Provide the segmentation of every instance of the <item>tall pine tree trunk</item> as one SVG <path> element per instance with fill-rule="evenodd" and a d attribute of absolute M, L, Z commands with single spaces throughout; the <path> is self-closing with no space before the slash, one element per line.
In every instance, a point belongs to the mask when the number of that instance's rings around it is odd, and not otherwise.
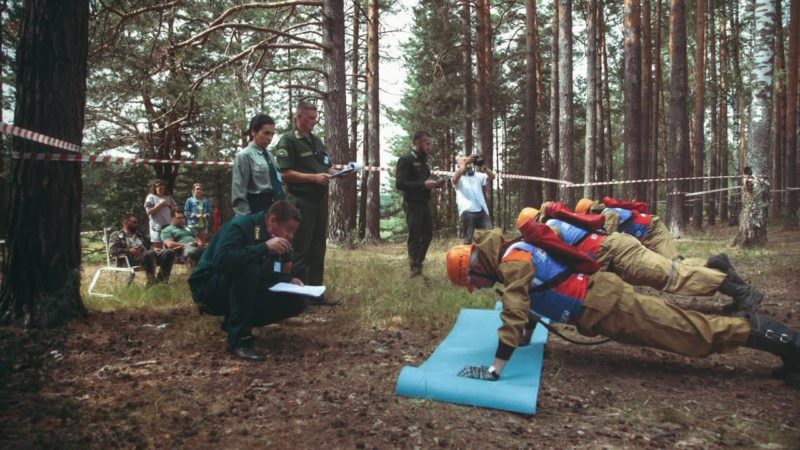
<path fill-rule="evenodd" d="M 559 178 L 575 183 L 574 148 L 573 86 L 572 65 L 573 34 L 572 25 L 572 0 L 559 0 L 559 8 L 558 12 L 559 22 L 559 114 Z M 558 199 L 569 205 L 575 204 L 575 190 L 561 186 Z"/>
<path fill-rule="evenodd" d="M 641 151 L 640 117 L 641 113 L 641 58 L 640 31 L 641 25 L 639 0 L 624 0 L 624 21 L 625 25 L 624 50 L 625 59 L 624 92 L 624 178 L 630 180 L 641 179 L 640 171 L 642 166 Z M 639 193 L 647 185 L 640 183 L 631 183 L 623 185 L 624 195 L 627 199 L 642 199 L 645 197 Z"/>
<path fill-rule="evenodd" d="M 669 50 L 671 63 L 670 76 L 670 101 L 667 154 L 667 178 L 675 178 L 682 177 L 684 173 L 685 156 L 688 152 L 689 141 L 687 96 L 688 86 L 687 63 L 686 24 L 685 4 L 683 0 L 671 0 L 670 17 L 670 39 Z M 676 236 L 683 236 L 685 222 L 683 204 L 682 183 L 670 180 L 667 184 L 667 201 L 666 224 L 670 232 Z"/>
<path fill-rule="evenodd" d="M 641 165 L 639 175 L 643 178 L 649 178 L 649 171 L 652 148 L 650 145 L 650 129 L 651 105 L 652 77 L 651 14 L 650 0 L 643 0 L 641 9 L 642 13 L 641 40 L 641 95 L 640 126 Z M 652 183 L 642 184 L 638 191 L 641 200 L 647 201 L 648 196 L 648 192 Z"/>
<path fill-rule="evenodd" d="M 717 98 L 718 102 L 718 124 L 719 130 L 717 148 L 718 161 L 717 166 L 721 175 L 727 176 L 728 172 L 728 156 L 729 152 L 728 137 L 728 104 L 727 100 L 728 96 L 729 76 L 729 44 L 726 31 L 727 19 L 724 9 L 720 15 L 719 34 L 720 49 L 719 54 L 719 80 L 720 80 Z M 727 219 L 727 212 L 728 198 L 733 191 L 722 191 L 720 194 L 720 212 L 725 214 L 721 216 L 721 221 Z M 729 187 L 730 180 L 726 178 L 721 178 L 718 184 L 720 186 Z"/>
<path fill-rule="evenodd" d="M 559 156 L 559 113 L 560 109 L 559 96 L 560 75 L 559 70 L 559 0 L 553 0 L 553 14 L 551 52 L 551 82 L 550 135 L 548 151 L 549 158 L 548 174 L 548 178 L 555 179 L 559 178 L 559 169 L 560 165 Z M 553 200 L 559 198 L 558 185 L 554 183 L 548 183 L 547 200 Z"/>
<path fill-rule="evenodd" d="M 326 146 L 331 152 L 334 163 L 345 163 L 355 160 L 355 154 L 348 145 L 347 126 L 346 86 L 343 0 L 325 0 L 323 8 L 324 25 L 323 42 L 325 49 L 323 53 L 323 63 L 327 76 L 327 100 L 325 104 L 325 125 L 326 131 L 325 140 Z M 356 177 L 346 176 L 332 179 L 330 190 L 330 198 L 328 238 L 335 242 L 344 242 L 351 237 L 355 230 L 356 200 Z"/>
<path fill-rule="evenodd" d="M 352 34 L 351 72 L 350 113 L 350 146 L 352 154 L 357 155 L 358 151 L 359 101 L 359 93 L 360 37 L 360 16 L 364 13 L 359 2 L 355 2 L 353 11 Z M 358 239 L 362 240 L 365 234 L 366 202 L 366 178 L 369 172 L 363 172 L 360 174 L 361 184 L 359 188 L 358 205 L 358 220 L 357 224 L 358 234 Z M 365 158 L 361 160 L 365 162 L 369 159 Z"/>
<path fill-rule="evenodd" d="M 463 126 L 463 151 L 465 155 L 469 155 L 473 153 L 474 144 L 473 135 L 473 120 L 475 97 L 475 93 L 473 89 L 473 75 L 472 46 L 473 48 L 471 29 L 472 25 L 471 16 L 471 0 L 462 0 L 462 6 L 461 15 L 464 27 L 464 32 L 462 38 L 462 53 L 463 75 L 464 94 L 463 99 L 464 117 Z"/>
<path fill-rule="evenodd" d="M 650 137 L 651 141 L 651 152 L 650 163 L 648 169 L 648 174 L 649 178 L 658 178 L 659 146 L 660 142 L 659 137 L 659 128 L 661 105 L 660 99 L 662 94 L 662 59 L 661 55 L 662 45 L 663 17 L 662 0 L 656 0 L 656 31 L 654 48 L 654 88 L 652 94 L 652 111 L 650 123 L 651 125 Z M 653 183 L 648 191 L 650 208 L 653 214 L 657 214 L 658 198 L 658 183 Z"/>
<path fill-rule="evenodd" d="M 790 13 L 789 50 L 787 78 L 786 129 L 785 136 L 786 140 L 785 181 L 785 187 L 797 187 L 798 177 L 798 171 L 795 161 L 797 161 L 797 112 L 798 90 L 798 49 L 800 45 L 800 0 L 791 0 Z M 798 190 L 792 190 L 787 192 L 784 208 L 784 215 L 790 223 L 796 224 L 798 220 L 797 214 L 798 206 Z"/>
<path fill-rule="evenodd" d="M 492 102 L 493 54 L 490 0 L 478 0 L 476 10 L 477 19 L 476 46 L 477 71 L 476 82 L 477 115 L 476 119 L 477 131 L 480 149 L 480 153 L 483 157 L 487 166 L 493 167 L 493 119 Z M 489 185 L 487 189 L 486 201 L 491 217 L 493 214 L 493 200 L 492 189 Z"/>
<path fill-rule="evenodd" d="M 702 177 L 704 169 L 703 165 L 704 147 L 704 106 L 705 94 L 704 90 L 705 82 L 705 31 L 706 25 L 705 0 L 697 0 L 696 5 L 695 60 L 695 68 L 694 129 L 694 137 L 693 141 L 694 151 L 694 177 Z M 702 230 L 703 210 L 703 196 L 695 196 L 696 200 L 693 210 L 693 225 L 696 230 Z M 693 190 L 698 192 L 703 190 L 703 180 L 695 179 Z"/>
<path fill-rule="evenodd" d="M 786 68 L 784 56 L 782 13 L 780 2 L 776 1 L 776 14 L 775 27 L 776 37 L 774 65 L 775 73 L 773 91 L 773 120 L 771 146 L 771 177 L 770 184 L 773 189 L 780 189 L 783 184 L 782 176 L 785 155 L 784 148 L 785 140 L 783 134 L 785 127 L 784 123 L 786 106 L 786 94 L 783 80 Z M 771 197 L 770 212 L 771 216 L 777 218 L 782 214 L 782 196 L 779 194 Z"/>
<path fill-rule="evenodd" d="M 0 323 L 30 326 L 48 326 L 62 323 L 76 316 L 87 315 L 80 294 L 81 163 L 48 161 L 13 160 L 11 164 L 10 199 L 8 206 L 8 256 L 3 267 L 4 275 L 0 292 Z M 85 2 L 64 2 L 60 0 L 28 0 L 24 5 L 16 57 L 17 63 L 15 125 L 78 145 L 82 142 L 87 70 L 89 3 Z M 13 144 L 15 152 L 62 153 L 58 149 L 15 137 Z"/>
<path fill-rule="evenodd" d="M 369 110 L 369 166 L 380 167 L 380 123 L 379 76 L 379 7 L 378 0 L 369 0 L 368 25 L 367 75 L 367 90 Z M 367 217 L 365 235 L 365 240 L 369 242 L 380 241 L 380 172 L 369 172 L 367 187 Z"/>
<path fill-rule="evenodd" d="M 597 58 L 596 35 L 596 18 L 597 0 L 589 0 L 588 4 L 587 19 L 587 48 L 586 52 L 587 64 L 586 97 L 586 130 L 584 164 L 584 183 L 590 183 L 597 180 L 594 179 L 595 171 L 595 162 L 597 121 L 596 118 L 597 109 L 596 98 L 596 82 L 595 78 L 596 74 Z M 592 186 L 584 186 L 583 197 L 588 198 L 594 198 L 594 190 Z"/>
<path fill-rule="evenodd" d="M 524 173 L 533 176 L 541 176 L 541 152 L 537 143 L 536 128 L 537 95 L 536 65 L 537 61 L 536 52 L 536 5 L 535 0 L 526 0 L 526 66 L 525 75 L 524 130 L 523 155 Z M 524 183 L 523 205 L 540 205 L 543 201 L 542 196 L 541 183 L 528 181 Z"/>
<path fill-rule="evenodd" d="M 742 188 L 742 204 L 739 223 L 739 231 L 733 243 L 746 247 L 758 247 L 765 246 L 767 242 L 767 218 L 769 202 L 769 184 L 765 178 L 768 174 L 768 163 L 767 159 L 772 115 L 772 98 L 773 64 L 775 48 L 775 0 L 756 0 L 755 15 L 756 26 L 754 40 L 755 44 L 752 83 L 753 88 L 751 117 L 748 138 L 747 152 L 745 156 L 744 181 Z"/>
<path fill-rule="evenodd" d="M 714 0 L 709 0 L 708 21 L 710 23 L 708 45 L 709 50 L 708 54 L 709 72 L 709 95 L 711 107 L 710 117 L 712 134 L 709 155 L 709 190 L 715 191 L 722 184 L 718 178 L 719 174 L 719 157 L 721 145 L 720 139 L 721 129 L 719 125 L 719 113 L 724 102 L 719 102 L 718 98 L 721 94 L 718 85 L 717 61 L 718 55 L 716 48 L 717 41 L 716 34 L 716 9 L 714 5 Z M 712 192 L 708 194 L 707 219 L 709 225 L 716 225 L 718 199 L 722 197 L 719 192 Z"/>

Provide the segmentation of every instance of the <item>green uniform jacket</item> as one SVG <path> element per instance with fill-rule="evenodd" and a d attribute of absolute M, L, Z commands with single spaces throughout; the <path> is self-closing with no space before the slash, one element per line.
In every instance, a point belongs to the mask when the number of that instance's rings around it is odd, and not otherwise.
<path fill-rule="evenodd" d="M 426 189 L 424 186 L 425 181 L 430 179 L 431 173 L 427 161 L 427 157 L 423 152 L 411 151 L 400 157 L 398 160 L 396 168 L 396 188 L 401 191 L 405 201 L 409 203 L 427 203 L 431 197 L 431 190 Z"/>
<path fill-rule="evenodd" d="M 298 172 L 311 174 L 322 173 L 328 173 L 331 166 L 331 160 L 321 140 L 315 134 L 310 134 L 309 138 L 304 137 L 298 129 L 292 129 L 290 132 L 283 134 L 274 149 L 273 154 L 278 164 L 279 169 L 283 170 L 290 169 Z M 315 183 L 290 183 L 284 183 L 292 200 L 301 199 L 307 202 L 314 203 L 321 202 L 328 190 L 326 186 Z"/>
<path fill-rule="evenodd" d="M 270 238 L 266 228 L 265 219 L 265 211 L 253 214 L 238 216 L 225 223 L 206 249 L 199 261 L 197 267 L 188 280 L 195 301 L 201 301 L 198 297 L 211 277 L 215 274 L 234 274 L 246 265 L 255 262 L 260 263 L 270 256 L 265 242 Z M 279 279 L 275 281 L 291 281 L 291 276 L 287 274 L 275 274 Z"/>
<path fill-rule="evenodd" d="M 285 198 L 281 182 L 280 175 L 275 168 L 274 178 L 269 167 L 277 167 L 277 163 L 269 152 L 260 148 L 250 141 L 247 147 L 237 153 L 233 166 L 231 196 L 232 206 L 236 215 L 244 215 L 252 213 L 247 196 L 268 193 L 272 193 L 277 201 Z"/>

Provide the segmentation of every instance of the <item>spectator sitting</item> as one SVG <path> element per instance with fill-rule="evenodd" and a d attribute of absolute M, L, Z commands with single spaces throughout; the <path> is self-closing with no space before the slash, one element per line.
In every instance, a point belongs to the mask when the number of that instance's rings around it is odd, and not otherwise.
<path fill-rule="evenodd" d="M 183 211 L 188 225 L 192 229 L 199 240 L 207 243 L 207 237 L 211 224 L 211 209 L 209 200 L 203 197 L 203 187 L 201 183 L 195 183 L 193 189 L 193 195 L 186 200 Z"/>
<path fill-rule="evenodd" d="M 161 179 L 154 181 L 151 191 L 147 196 L 144 205 L 146 212 L 149 217 L 149 230 L 150 240 L 156 249 L 162 248 L 161 234 L 161 230 L 170 224 L 171 210 L 176 209 L 177 205 L 173 198 L 166 194 L 166 183 Z"/>
<path fill-rule="evenodd" d="M 188 264 L 194 266 L 201 256 L 206 244 L 197 238 L 194 229 L 186 225 L 186 219 L 183 212 L 179 211 L 173 211 L 171 215 L 171 224 L 161 231 L 161 237 L 164 247 L 180 254 Z"/>
<path fill-rule="evenodd" d="M 147 277 L 147 287 L 156 282 L 168 282 L 175 256 L 173 250 L 165 249 L 158 251 L 150 249 L 150 243 L 146 236 L 137 231 L 138 220 L 136 216 L 131 214 L 122 220 L 122 230 L 115 234 L 110 248 L 112 256 L 117 257 L 126 256 L 131 265 L 142 265 L 145 269 Z M 156 264 L 160 267 L 157 277 L 155 273 Z"/>

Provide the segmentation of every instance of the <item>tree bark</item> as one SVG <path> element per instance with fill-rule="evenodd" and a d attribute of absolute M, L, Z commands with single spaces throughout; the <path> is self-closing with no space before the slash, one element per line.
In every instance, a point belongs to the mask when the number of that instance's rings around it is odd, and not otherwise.
<path fill-rule="evenodd" d="M 0 323 L 30 326 L 48 326 L 61 324 L 75 317 L 87 315 L 80 294 L 81 163 L 13 160 L 11 164 L 9 215 L 8 251 L 0 293 Z M 83 135 L 87 69 L 89 4 L 85 2 L 63 2 L 59 0 L 30 0 L 24 3 L 19 42 L 16 52 L 17 62 L 15 125 L 79 145 Z M 61 153 L 59 149 L 16 138 L 12 141 L 16 152 Z"/>
<path fill-rule="evenodd" d="M 354 3 L 352 26 L 352 41 L 350 93 L 350 150 L 354 155 L 358 155 L 359 100 L 359 84 L 360 46 L 360 28 L 361 22 L 360 17 L 363 12 L 359 1 Z M 366 200 L 366 192 L 363 186 L 366 180 L 367 172 L 363 172 L 360 176 L 362 180 L 362 186 L 359 190 L 358 202 L 357 227 L 359 240 L 364 239 L 365 229 L 366 208 L 362 208 L 362 198 Z M 361 160 L 367 162 L 368 157 Z"/>
<path fill-rule="evenodd" d="M 633 180 L 641 179 L 640 172 L 642 162 L 641 157 L 640 127 L 641 105 L 641 58 L 640 31 L 641 25 L 639 0 L 624 0 L 624 22 L 625 26 L 624 47 L 625 62 L 624 93 L 625 116 L 624 121 L 624 179 Z M 640 194 L 641 188 L 647 185 L 640 183 L 630 183 L 623 185 L 624 196 L 628 199 L 642 199 L 645 197 Z"/>
<path fill-rule="evenodd" d="M 650 178 L 648 169 L 651 165 L 652 151 L 650 144 L 650 129 L 652 78 L 651 13 L 650 0 L 643 0 L 641 10 L 642 14 L 641 27 L 641 105 L 639 124 L 640 133 L 641 163 L 638 175 L 643 178 Z M 655 183 L 647 183 L 640 186 L 638 192 L 642 200 L 648 200 L 648 192 Z"/>
<path fill-rule="evenodd" d="M 368 47 L 367 90 L 369 101 L 369 165 L 380 168 L 380 134 L 379 67 L 379 5 L 378 0 L 369 0 L 368 34 Z M 371 242 L 380 241 L 380 172 L 369 172 L 367 192 L 367 215 L 365 241 Z"/>
<path fill-rule="evenodd" d="M 792 0 L 790 6 L 789 59 L 787 78 L 788 87 L 786 109 L 786 130 L 785 134 L 786 140 L 786 170 L 785 187 L 797 187 L 798 177 L 798 172 L 796 164 L 797 158 L 797 112 L 798 90 L 798 47 L 800 43 L 800 0 Z M 789 223 L 796 224 L 798 220 L 797 214 L 798 206 L 798 190 L 792 190 L 787 192 L 784 208 L 784 215 Z"/>
<path fill-rule="evenodd" d="M 775 0 L 756 0 L 755 9 L 755 38 L 754 61 L 752 77 L 752 107 L 744 172 L 745 177 L 742 189 L 742 205 L 739 222 L 739 231 L 733 243 L 745 247 L 764 247 L 767 242 L 767 218 L 769 202 L 769 184 L 764 177 L 768 175 L 768 158 L 769 138 L 772 115 L 772 98 L 773 64 L 775 49 Z"/>
<path fill-rule="evenodd" d="M 485 164 L 489 167 L 493 167 L 493 115 L 491 97 L 492 99 L 493 57 L 490 0 L 478 0 L 476 8 L 477 21 L 476 42 L 476 74 L 476 87 L 477 111 L 476 124 L 480 153 L 484 157 Z M 486 200 L 491 217 L 493 213 L 492 190 L 490 186 L 487 190 Z"/>
<path fill-rule="evenodd" d="M 475 93 L 473 89 L 473 72 L 472 49 L 473 45 L 471 29 L 472 25 L 471 12 L 471 0 L 462 0 L 461 16 L 464 27 L 464 32 L 462 38 L 462 53 L 464 94 L 463 103 L 464 112 L 463 131 L 463 149 L 464 155 L 472 155 L 474 148 L 473 125 L 473 119 L 475 99 Z"/>
<path fill-rule="evenodd" d="M 347 138 L 346 77 L 345 67 L 344 22 L 343 0 L 325 0 L 323 8 L 323 20 L 324 24 L 323 41 L 325 48 L 323 52 L 323 63 L 327 76 L 327 89 L 325 107 L 326 148 L 330 150 L 334 163 L 345 163 L 355 160 L 355 154 L 348 145 Z M 346 242 L 355 230 L 356 203 L 356 179 L 352 175 L 332 179 L 330 190 L 330 198 L 328 238 L 334 242 Z"/>
<path fill-rule="evenodd" d="M 596 82 L 595 78 L 596 74 L 597 58 L 596 35 L 596 18 L 597 0 L 589 0 L 588 4 L 587 19 L 587 46 L 586 50 L 587 66 L 586 95 L 586 129 L 584 163 L 584 183 L 590 183 L 594 181 L 596 157 L 596 135 L 597 129 L 596 116 L 597 110 L 596 97 Z M 583 193 L 584 198 L 594 198 L 594 190 L 592 186 L 584 186 Z"/>
<path fill-rule="evenodd" d="M 719 95 L 717 65 L 718 54 L 716 48 L 717 39 L 716 30 L 717 25 L 716 18 L 716 9 L 713 4 L 715 0 L 708 0 L 710 3 L 708 11 L 709 33 L 708 46 L 709 50 L 708 57 L 710 84 L 709 82 L 709 95 L 711 107 L 710 115 L 711 129 L 712 134 L 709 155 L 709 190 L 716 191 L 721 184 L 720 179 L 716 178 L 719 174 L 720 130 L 718 118 L 721 104 L 718 100 Z M 721 196 L 719 192 L 712 192 L 708 194 L 707 219 L 709 225 L 716 225 L 718 200 Z"/>
<path fill-rule="evenodd" d="M 685 4 L 683 0 L 671 0 L 670 17 L 670 37 L 669 50 L 671 63 L 670 76 L 670 100 L 667 155 L 667 178 L 674 178 L 683 177 L 685 156 L 688 152 L 689 141 L 687 96 L 688 86 L 687 63 L 686 26 Z M 683 236 L 685 222 L 684 215 L 682 187 L 680 182 L 670 180 L 667 184 L 667 199 L 666 224 L 670 232 L 676 236 Z"/>
<path fill-rule="evenodd" d="M 553 0 L 553 16 L 551 50 L 551 82 L 550 91 L 551 95 L 550 120 L 550 137 L 548 149 L 549 162 L 548 171 L 548 178 L 555 179 L 559 178 L 559 122 L 558 120 L 560 107 L 559 102 L 559 44 L 559 0 Z M 554 183 L 548 183 L 547 200 L 557 199 L 559 194 L 558 189 L 558 185 Z"/>
<path fill-rule="evenodd" d="M 697 0 L 696 5 L 695 58 L 695 70 L 694 75 L 695 79 L 694 118 L 694 137 L 693 142 L 694 154 L 693 177 L 703 177 L 704 167 L 704 131 L 705 69 L 705 31 L 706 27 L 705 0 Z M 703 195 L 696 197 L 693 210 L 693 227 L 697 230 L 702 230 L 703 212 Z M 696 179 L 693 183 L 693 191 L 698 192 L 703 190 L 704 183 L 702 179 Z"/>
<path fill-rule="evenodd" d="M 572 62 L 573 41 L 572 18 L 572 0 L 559 0 L 559 8 L 558 12 L 559 22 L 559 102 L 560 106 L 559 123 L 559 155 L 560 165 L 559 169 L 560 179 L 575 182 L 574 145 L 573 89 Z M 574 189 L 561 187 L 559 194 L 559 200 L 569 205 L 575 204 L 575 196 Z"/>
<path fill-rule="evenodd" d="M 728 99 L 729 74 L 728 68 L 729 64 L 729 43 L 726 30 L 727 20 L 727 14 L 723 11 L 720 15 L 719 33 L 720 49 L 719 53 L 720 63 L 719 80 L 720 78 L 718 99 L 719 105 L 719 115 L 718 119 L 719 127 L 718 158 L 719 157 L 718 167 L 720 170 L 720 175 L 728 176 L 728 157 L 729 153 L 728 136 Z M 720 204 L 721 220 L 727 220 L 729 199 L 733 193 L 733 190 L 720 192 Z M 730 179 L 722 177 L 717 185 L 726 187 L 730 187 Z"/>
<path fill-rule="evenodd" d="M 662 21 L 663 15 L 662 0 L 656 0 L 656 28 L 654 57 L 654 88 L 652 94 L 652 111 L 650 123 L 651 129 L 650 135 L 651 143 L 651 158 L 648 167 L 648 173 L 650 178 L 658 178 L 659 144 L 659 128 L 661 105 L 660 99 L 662 94 L 662 59 L 661 55 L 662 43 Z M 656 214 L 658 209 L 658 183 L 653 183 L 648 190 L 649 202 L 652 214 Z"/>
<path fill-rule="evenodd" d="M 536 49 L 536 0 L 526 0 L 526 59 L 525 82 L 524 121 L 524 140 L 522 148 L 523 155 L 524 173 L 533 176 L 541 176 L 541 166 L 542 160 L 536 134 L 537 92 L 536 67 L 537 62 Z M 523 205 L 539 205 L 543 202 L 541 183 L 528 181 L 524 182 Z"/>
<path fill-rule="evenodd" d="M 774 70 L 777 75 L 774 79 L 773 94 L 774 98 L 772 136 L 770 149 L 771 153 L 768 157 L 772 158 L 770 184 L 773 189 L 783 189 L 783 165 L 785 156 L 784 147 L 785 140 L 783 133 L 785 129 L 786 92 L 783 81 L 786 69 L 784 54 L 782 18 L 782 13 L 780 2 L 776 0 L 775 5 L 776 12 L 775 29 L 776 38 L 775 47 Z M 779 193 L 771 198 L 770 213 L 772 217 L 777 218 L 782 215 L 782 197 Z"/>
<path fill-rule="evenodd" d="M 611 114 L 610 77 L 608 67 L 608 51 L 606 43 L 605 25 L 601 29 L 601 48 L 603 60 L 604 86 L 604 95 L 605 101 L 604 114 L 606 122 L 607 149 L 604 153 L 605 161 L 604 165 L 606 173 L 605 180 L 612 181 L 614 177 L 613 162 L 613 155 L 614 151 L 613 140 L 613 130 L 611 120 Z M 609 184 L 606 188 L 607 195 L 614 196 L 613 184 Z M 598 20 L 598 24 L 604 24 L 603 15 L 603 9 L 599 8 L 600 19 Z"/>

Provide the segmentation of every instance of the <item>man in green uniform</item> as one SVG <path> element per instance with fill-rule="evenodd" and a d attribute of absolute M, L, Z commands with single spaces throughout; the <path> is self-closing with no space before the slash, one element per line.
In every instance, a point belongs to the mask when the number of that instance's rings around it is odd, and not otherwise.
<path fill-rule="evenodd" d="M 492 366 L 468 365 L 458 375 L 485 380 L 497 380 L 516 347 L 527 344 L 536 322 L 531 313 L 573 325 L 584 336 L 604 336 L 621 343 L 655 348 L 691 357 L 704 357 L 714 353 L 730 352 L 742 346 L 772 353 L 782 358 L 783 366 L 772 374 L 794 384 L 800 382 L 800 332 L 764 315 L 753 315 L 749 318 L 706 315 L 695 311 L 684 310 L 659 298 L 636 293 L 631 286 L 612 273 L 598 271 L 591 275 L 577 272 L 576 268 L 552 258 L 549 252 L 519 239 L 506 239 L 500 230 L 476 231 L 473 245 L 457 245 L 449 251 L 446 258 L 448 279 L 454 284 L 467 287 L 470 292 L 475 288 L 488 288 L 499 282 L 505 286 L 500 296 L 503 303 L 498 346 Z M 546 225 L 536 224 L 546 229 L 539 232 L 547 233 Z M 561 276 L 564 270 L 570 276 Z"/>
<path fill-rule="evenodd" d="M 236 215 L 243 215 L 266 211 L 275 200 L 285 199 L 281 178 L 277 168 L 277 163 L 267 149 L 273 138 L 275 131 L 275 122 L 271 117 L 265 114 L 257 114 L 250 121 L 248 132 L 250 140 L 247 146 L 236 155 L 233 166 L 231 194 L 232 206 Z"/>
<path fill-rule="evenodd" d="M 312 131 L 317 122 L 318 114 L 316 106 L 302 100 L 297 107 L 293 129 L 283 135 L 273 150 L 287 191 L 287 199 L 295 205 L 300 212 L 302 219 L 292 244 L 295 257 L 293 275 L 309 285 L 323 285 L 324 264 L 326 249 L 326 244 L 328 209 L 328 187 L 330 180 L 332 162 L 321 140 Z"/>
<path fill-rule="evenodd" d="M 414 149 L 398 159 L 396 170 L 396 188 L 401 191 L 408 232 L 407 246 L 411 277 L 422 275 L 422 267 L 433 235 L 432 214 L 429 204 L 432 190 L 437 186 L 437 182 L 431 178 L 431 173 L 427 161 L 431 146 L 431 135 L 425 131 L 417 131 L 414 135 L 412 141 Z"/>
<path fill-rule="evenodd" d="M 193 299 L 205 313 L 224 316 L 221 328 L 227 332 L 227 351 L 237 358 L 250 361 L 263 361 L 265 356 L 253 348 L 252 327 L 266 325 L 300 314 L 305 308 L 305 297 L 269 291 L 269 287 L 279 282 L 291 282 L 302 286 L 302 281 L 291 277 L 290 241 L 300 222 L 299 211 L 286 201 L 276 201 L 267 212 L 238 216 L 226 223 L 211 242 L 198 263 L 197 267 L 188 280 Z"/>

